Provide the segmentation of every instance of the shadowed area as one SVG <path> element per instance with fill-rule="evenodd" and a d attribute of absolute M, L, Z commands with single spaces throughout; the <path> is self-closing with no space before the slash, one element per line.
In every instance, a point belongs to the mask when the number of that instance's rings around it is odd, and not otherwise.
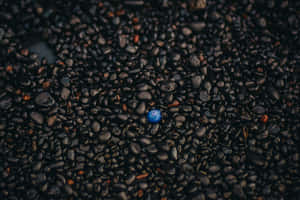
<path fill-rule="evenodd" d="M 42 41 L 38 41 L 29 46 L 28 49 L 32 52 L 37 54 L 40 60 L 43 58 L 46 58 L 49 64 L 55 63 L 56 57 L 53 52 L 50 48 L 46 43 Z"/>

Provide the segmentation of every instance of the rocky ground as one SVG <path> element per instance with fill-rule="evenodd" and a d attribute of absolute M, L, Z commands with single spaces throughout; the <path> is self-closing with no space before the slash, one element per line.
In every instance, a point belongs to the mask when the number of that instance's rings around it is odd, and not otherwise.
<path fill-rule="evenodd" d="M 70 1 L 0 0 L 0 199 L 6 200 L 37 199 L 68 199 L 131 200 L 135 199 L 160 200 L 253 199 L 258 200 L 279 199 L 300 200 L 299 144 L 300 116 L 299 84 L 300 64 L 300 3 L 296 1 L 256 0 L 227 1 L 223 0 L 206 0 L 178 1 L 163 0 L 151 1 L 110 1 L 86 0 Z M 148 123 L 146 116 L 150 109 L 161 109 L 162 121 L 156 124 Z"/>

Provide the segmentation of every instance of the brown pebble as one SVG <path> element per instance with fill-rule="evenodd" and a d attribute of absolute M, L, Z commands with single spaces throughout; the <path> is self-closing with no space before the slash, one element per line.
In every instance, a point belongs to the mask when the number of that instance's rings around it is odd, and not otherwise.
<path fill-rule="evenodd" d="M 54 125 L 55 122 L 57 118 L 55 115 L 48 118 L 48 125 L 49 127 Z"/>

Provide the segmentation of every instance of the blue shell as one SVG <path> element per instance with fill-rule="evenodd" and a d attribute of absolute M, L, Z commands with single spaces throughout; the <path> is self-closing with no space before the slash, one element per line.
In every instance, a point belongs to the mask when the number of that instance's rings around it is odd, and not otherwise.
<path fill-rule="evenodd" d="M 161 119 L 162 118 L 160 110 L 156 109 L 149 111 L 147 117 L 149 122 L 152 123 L 158 123 Z"/>

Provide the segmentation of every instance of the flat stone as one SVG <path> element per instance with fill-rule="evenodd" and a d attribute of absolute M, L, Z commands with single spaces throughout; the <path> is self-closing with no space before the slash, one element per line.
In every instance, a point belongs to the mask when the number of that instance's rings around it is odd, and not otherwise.
<path fill-rule="evenodd" d="M 92 128 L 94 132 L 99 132 L 101 128 L 100 123 L 96 121 L 95 120 L 92 124 Z"/>
<path fill-rule="evenodd" d="M 190 63 L 192 67 L 200 67 L 201 62 L 198 56 L 194 55 L 193 55 L 189 57 L 189 63 Z"/>
<path fill-rule="evenodd" d="M 67 100 L 68 99 L 70 94 L 71 94 L 71 91 L 67 88 L 63 88 L 61 92 L 61 98 L 65 100 Z"/>
<path fill-rule="evenodd" d="M 138 98 L 142 100 L 151 100 L 152 98 L 152 97 L 151 93 L 146 91 L 143 91 L 138 94 Z"/>
<path fill-rule="evenodd" d="M 192 30 L 189 28 L 185 27 L 182 29 L 182 33 L 186 36 L 188 36 L 192 34 Z"/>
<path fill-rule="evenodd" d="M 205 22 L 193 22 L 190 24 L 190 28 L 191 27 L 193 31 L 200 32 L 201 32 L 206 26 Z"/>
<path fill-rule="evenodd" d="M 205 135 L 206 131 L 206 127 L 202 127 L 198 129 L 195 131 L 196 136 L 199 137 L 203 137 Z"/>
<path fill-rule="evenodd" d="M 145 102 L 141 102 L 136 109 L 136 113 L 141 115 L 145 114 L 146 109 L 146 105 Z"/>
<path fill-rule="evenodd" d="M 44 93 L 40 93 L 35 99 L 35 103 L 40 106 L 45 107 L 49 107 L 53 105 L 54 105 L 55 101 L 52 97 L 48 92 L 42 92 Z"/>
<path fill-rule="evenodd" d="M 141 150 L 141 149 L 140 145 L 136 143 L 131 143 L 130 146 L 131 151 L 135 154 L 139 154 Z"/>
<path fill-rule="evenodd" d="M 54 125 L 55 122 L 57 118 L 54 114 L 54 116 L 49 117 L 47 123 L 49 127 Z"/>
<path fill-rule="evenodd" d="M 194 76 L 192 79 L 192 84 L 194 88 L 199 88 L 202 82 L 202 80 L 200 76 Z"/>
<path fill-rule="evenodd" d="M 105 133 L 101 133 L 99 136 L 100 141 L 104 142 L 108 141 L 111 137 L 111 133 L 109 132 L 103 132 Z"/>
<path fill-rule="evenodd" d="M 176 88 L 176 83 L 174 82 L 164 82 L 166 83 L 162 83 L 160 87 L 161 91 L 166 92 L 171 92 L 175 90 Z"/>
<path fill-rule="evenodd" d="M 8 97 L 6 97 L 1 100 L 0 101 L 0 109 L 6 110 L 10 108 L 12 105 L 12 98 Z"/>
<path fill-rule="evenodd" d="M 31 112 L 30 115 L 33 120 L 37 123 L 39 124 L 43 124 L 44 120 L 44 119 L 43 115 L 37 112 Z"/>

